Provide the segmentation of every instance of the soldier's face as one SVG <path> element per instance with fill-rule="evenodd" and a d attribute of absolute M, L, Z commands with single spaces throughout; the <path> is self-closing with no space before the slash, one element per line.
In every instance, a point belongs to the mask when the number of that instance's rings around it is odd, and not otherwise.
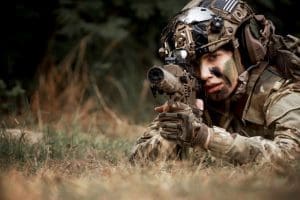
<path fill-rule="evenodd" d="M 225 99 L 229 97 L 237 86 L 238 80 L 238 75 L 237 68 L 235 62 L 233 58 L 233 52 L 221 49 L 217 50 L 217 51 L 203 55 L 200 60 L 200 77 L 204 84 L 204 88 L 208 98 L 214 101 L 220 101 Z"/>

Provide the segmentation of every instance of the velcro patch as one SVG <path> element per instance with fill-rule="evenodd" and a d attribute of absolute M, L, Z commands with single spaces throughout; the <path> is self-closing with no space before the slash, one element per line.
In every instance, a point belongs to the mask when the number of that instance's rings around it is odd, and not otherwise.
<path fill-rule="evenodd" d="M 280 99 L 267 110 L 266 117 L 266 122 L 267 126 L 268 126 L 275 121 L 280 120 L 280 123 L 282 123 L 295 124 L 292 126 L 297 126 L 298 123 L 298 125 L 300 129 L 300 93 L 295 92 L 284 96 Z M 286 120 L 281 120 L 285 115 L 288 115 Z M 295 111 L 292 113 L 290 112 Z M 297 128 L 298 128 L 298 127 L 294 127 Z"/>

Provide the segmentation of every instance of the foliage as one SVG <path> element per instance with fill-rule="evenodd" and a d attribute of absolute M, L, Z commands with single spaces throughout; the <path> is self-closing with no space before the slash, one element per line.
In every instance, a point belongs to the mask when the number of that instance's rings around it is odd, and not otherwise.
<path fill-rule="evenodd" d="M 0 137 L 0 168 L 4 169 L 12 165 L 16 165 L 22 168 L 25 166 L 29 167 L 33 170 L 38 170 L 50 161 L 63 162 L 77 160 L 81 160 L 88 162 L 91 160 L 101 160 L 110 164 L 114 165 L 123 160 L 124 157 L 128 157 L 129 148 L 133 145 L 132 142 L 124 138 L 115 138 L 103 135 L 85 134 L 79 132 L 73 129 L 71 133 L 63 131 L 58 131 L 47 129 L 40 138 L 39 132 L 28 132 L 21 129 L 19 134 L 12 134 L 12 132 L 1 128 Z M 36 138 L 34 141 L 31 137 Z"/>
<path fill-rule="evenodd" d="M 60 64 L 72 54 L 74 63 L 69 63 L 73 69 L 88 67 L 92 79 L 98 86 L 109 106 L 117 110 L 138 122 L 151 120 L 154 114 L 152 110 L 154 104 L 160 104 L 161 100 L 156 100 L 151 96 L 148 86 L 142 84 L 145 79 L 147 70 L 155 63 L 160 63 L 157 55 L 158 43 L 161 30 L 166 25 L 168 18 L 180 10 L 189 0 L 155 0 L 151 1 L 143 0 L 136 1 L 130 0 L 97 1 L 89 0 L 85 1 L 71 0 L 50 0 L 42 2 L 24 1 L 16 1 L 16 21 L 8 29 L 7 39 L 1 47 L 1 57 L 0 79 L 6 84 L 5 91 L 12 91 L 19 83 L 19 87 L 23 89 L 30 105 L 31 96 L 35 93 L 38 77 L 47 73 L 47 69 L 55 67 L 59 68 Z M 300 35 L 300 29 L 299 14 L 298 10 L 299 6 L 297 1 L 285 0 L 247 0 L 258 13 L 262 13 L 274 21 L 278 33 Z M 16 110 L 25 103 L 19 103 L 20 98 L 15 102 L 15 97 L 9 98 L 2 89 L 0 99 L 2 103 L 8 99 Z M 284 10 L 289 10 L 289 15 L 285 14 Z"/>
<path fill-rule="evenodd" d="M 139 1 L 138 3 L 126 0 L 120 0 L 111 2 L 77 1 L 59 1 L 59 7 L 56 11 L 57 17 L 58 28 L 52 41 L 52 52 L 58 62 L 76 46 L 85 38 L 86 44 L 82 57 L 85 64 L 88 65 L 93 77 L 100 89 L 105 95 L 105 99 L 110 105 L 128 115 L 139 116 L 135 118 L 141 120 L 148 116 L 142 114 L 152 109 L 153 101 L 150 106 L 148 102 L 140 102 L 144 99 L 151 98 L 148 88 L 144 89 L 142 83 L 146 76 L 147 69 L 155 62 L 158 62 L 156 52 L 158 48 L 159 35 L 162 28 L 166 23 L 167 19 L 183 6 L 188 1 L 180 0 L 175 2 L 171 0 L 165 1 Z M 135 107 L 140 104 L 144 104 L 142 109 Z M 143 92 L 146 89 L 147 93 Z"/>
<path fill-rule="evenodd" d="M 0 111 L 5 111 L 7 112 L 16 110 L 15 108 L 20 102 L 24 104 L 26 104 L 24 96 L 25 95 L 25 91 L 22 87 L 20 82 L 18 80 L 16 83 L 12 88 L 7 88 L 7 87 L 6 83 L 2 80 L 0 78 L 0 99 L 2 100 L 0 106 Z"/>

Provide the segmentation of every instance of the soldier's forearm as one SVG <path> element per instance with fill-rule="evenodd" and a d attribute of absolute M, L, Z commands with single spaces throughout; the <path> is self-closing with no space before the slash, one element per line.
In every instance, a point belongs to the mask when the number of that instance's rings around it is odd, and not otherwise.
<path fill-rule="evenodd" d="M 264 138 L 259 136 L 253 137 L 246 137 L 236 134 L 231 134 L 224 129 L 216 127 L 210 128 L 210 139 L 208 145 L 208 150 L 216 157 L 222 158 L 227 160 L 233 162 L 241 164 L 252 162 L 277 162 L 283 161 L 294 160 L 300 153 L 299 140 L 297 143 L 297 138 L 288 136 L 287 133 L 291 133 L 288 135 L 296 135 L 300 133 L 294 133 L 298 130 L 289 129 L 281 130 L 283 134 L 278 133 L 274 141 L 270 140 Z"/>

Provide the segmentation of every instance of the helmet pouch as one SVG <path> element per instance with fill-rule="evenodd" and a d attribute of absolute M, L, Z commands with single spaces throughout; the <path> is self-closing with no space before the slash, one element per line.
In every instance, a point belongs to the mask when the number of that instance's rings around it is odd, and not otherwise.
<path fill-rule="evenodd" d="M 249 24 L 245 26 L 244 31 L 244 36 L 246 48 L 248 52 L 249 56 L 249 58 L 252 64 L 255 64 L 260 61 L 263 60 L 266 54 L 267 50 L 265 46 L 259 41 L 259 39 L 254 36 L 250 29 L 250 24 Z"/>
<path fill-rule="evenodd" d="M 267 51 L 267 46 L 270 40 L 270 36 L 274 33 L 275 29 L 275 28 L 271 21 L 267 20 L 263 15 L 254 15 L 252 19 L 250 19 L 248 24 L 245 25 L 244 30 L 244 42 L 249 55 L 250 60 L 252 64 L 256 64 L 257 62 L 261 61 L 265 58 Z"/>

